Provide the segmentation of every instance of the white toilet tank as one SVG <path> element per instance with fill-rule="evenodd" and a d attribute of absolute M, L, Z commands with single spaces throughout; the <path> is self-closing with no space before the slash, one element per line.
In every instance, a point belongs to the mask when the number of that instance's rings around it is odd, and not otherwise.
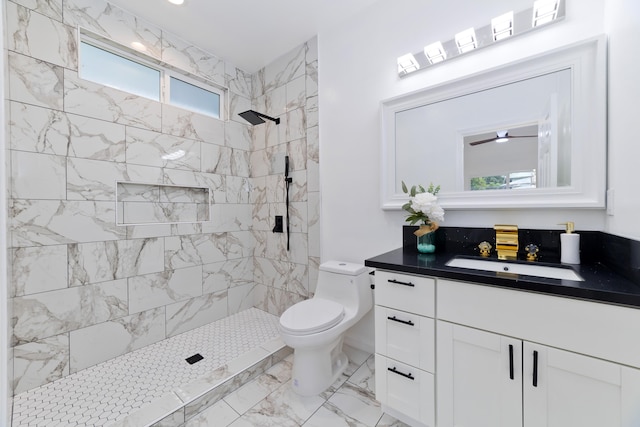
<path fill-rule="evenodd" d="M 368 310 L 372 304 L 372 300 L 370 282 L 368 275 L 368 270 L 363 265 L 339 261 L 329 261 L 320 265 L 315 297 L 331 300 L 344 305 L 346 309 L 353 309 L 357 310 L 362 309 Z"/>

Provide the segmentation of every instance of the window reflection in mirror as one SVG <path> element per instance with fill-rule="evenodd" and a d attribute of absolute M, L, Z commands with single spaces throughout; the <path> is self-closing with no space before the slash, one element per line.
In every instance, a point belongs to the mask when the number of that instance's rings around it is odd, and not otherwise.
<path fill-rule="evenodd" d="M 464 191 L 495 190 L 537 188 L 537 171 L 541 166 L 546 171 L 550 171 L 551 166 L 544 166 L 544 162 L 549 162 L 551 158 L 548 145 L 539 140 L 538 124 L 527 125 L 529 126 L 513 127 L 492 132 L 465 136 L 463 140 L 464 148 Z"/>

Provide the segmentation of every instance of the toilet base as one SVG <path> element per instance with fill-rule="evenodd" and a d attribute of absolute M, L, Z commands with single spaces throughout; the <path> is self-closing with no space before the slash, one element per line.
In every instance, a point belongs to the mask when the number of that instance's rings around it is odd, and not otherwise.
<path fill-rule="evenodd" d="M 343 351 L 343 337 L 340 337 L 331 344 L 320 347 L 302 348 L 294 348 L 294 356 L 292 372 L 292 389 L 298 394 L 304 396 L 315 396 L 327 389 L 336 381 L 345 370 L 348 365 L 348 358 Z"/>

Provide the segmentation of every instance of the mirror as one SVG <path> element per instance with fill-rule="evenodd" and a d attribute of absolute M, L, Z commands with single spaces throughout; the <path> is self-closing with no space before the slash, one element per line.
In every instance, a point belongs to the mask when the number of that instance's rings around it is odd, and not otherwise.
<path fill-rule="evenodd" d="M 606 142 L 606 38 L 600 37 L 482 73 L 383 102 L 382 187 L 383 209 L 398 209 L 407 199 L 401 188 L 402 180 L 409 185 L 434 183 L 441 185 L 440 200 L 444 208 L 579 207 L 604 207 Z"/>

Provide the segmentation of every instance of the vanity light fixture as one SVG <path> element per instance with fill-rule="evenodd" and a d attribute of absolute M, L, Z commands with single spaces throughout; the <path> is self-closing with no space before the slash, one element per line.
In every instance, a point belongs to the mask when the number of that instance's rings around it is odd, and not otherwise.
<path fill-rule="evenodd" d="M 447 57 L 447 54 L 441 42 L 439 41 L 426 46 L 424 47 L 424 53 L 430 63 L 432 64 L 444 61 Z"/>
<path fill-rule="evenodd" d="M 500 41 L 511 38 L 562 20 L 565 16 L 565 3 L 560 0 L 535 0 L 532 7 L 519 11 L 509 11 L 492 19 L 487 25 L 473 27 L 456 34 L 453 39 L 432 43 L 426 46 L 423 51 L 406 54 L 397 58 L 398 75 L 402 77 L 426 69 L 435 64 L 450 60 L 459 56 L 493 45 Z"/>
<path fill-rule="evenodd" d="M 551 22 L 557 18 L 558 12 L 559 0 L 535 0 L 533 8 L 533 17 L 532 26 L 535 27 Z"/>
<path fill-rule="evenodd" d="M 413 54 L 409 53 L 398 58 L 397 62 L 398 66 L 398 74 L 406 74 L 419 70 L 420 66 Z"/>
<path fill-rule="evenodd" d="M 513 35 L 514 31 L 514 15 L 512 10 L 491 20 L 492 33 L 492 37 L 494 41 L 498 41 L 509 37 Z"/>
<path fill-rule="evenodd" d="M 459 53 L 465 53 L 477 48 L 477 41 L 475 32 L 473 27 L 470 28 L 455 35 L 455 42 L 458 49 Z"/>
<path fill-rule="evenodd" d="M 182 5 L 184 2 L 184 0 L 167 0 L 171 3 L 177 5 Z"/>

